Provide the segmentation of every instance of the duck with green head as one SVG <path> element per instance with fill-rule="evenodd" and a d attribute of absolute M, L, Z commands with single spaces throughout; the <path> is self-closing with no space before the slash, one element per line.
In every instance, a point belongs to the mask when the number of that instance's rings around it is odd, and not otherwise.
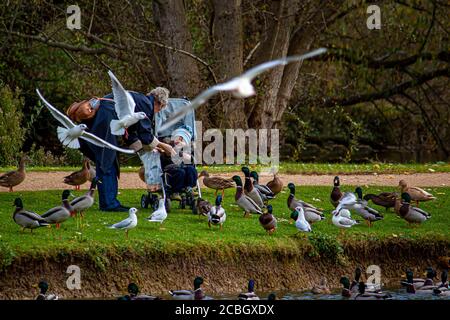
<path fill-rule="evenodd" d="M 161 300 L 161 298 L 159 297 L 148 295 L 143 294 L 139 294 L 140 290 L 136 283 L 130 283 L 127 288 L 128 294 L 124 296 L 118 298 L 118 300 Z"/>
<path fill-rule="evenodd" d="M 242 182 L 240 177 L 236 175 L 232 177 L 232 179 L 236 184 L 236 189 L 235 200 L 237 204 L 240 208 L 244 210 L 244 216 L 246 217 L 250 215 L 252 213 L 262 214 L 263 213 L 261 207 L 257 205 L 253 199 L 248 196 L 244 194 L 243 189 Z"/>
<path fill-rule="evenodd" d="M 441 274 L 441 285 L 440 283 L 438 287 L 433 290 L 433 294 L 439 296 L 443 296 L 447 297 L 450 296 L 450 290 L 448 280 L 448 272 L 447 270 L 443 270 Z"/>
<path fill-rule="evenodd" d="M 389 293 L 369 292 L 366 291 L 366 287 L 367 287 L 365 283 L 361 281 L 358 285 L 358 293 L 354 296 L 353 300 L 390 300 L 393 298 L 392 297 Z"/>
<path fill-rule="evenodd" d="M 339 202 L 343 195 L 340 189 L 340 180 L 338 176 L 335 176 L 334 180 L 333 182 L 334 186 L 331 192 L 330 197 L 330 201 L 335 208 L 336 208 L 339 203 Z"/>
<path fill-rule="evenodd" d="M 295 211 L 296 208 L 300 206 L 303 209 L 306 220 L 310 223 L 312 223 L 326 219 L 325 218 L 323 212 L 317 208 L 310 204 L 299 199 L 295 198 L 296 191 L 296 187 L 293 183 L 289 183 L 288 188 L 290 191 L 287 201 L 288 208 Z"/>
<path fill-rule="evenodd" d="M 68 198 L 70 195 L 70 191 L 68 190 L 64 190 L 62 194 L 62 205 L 48 210 L 48 211 L 41 215 L 41 217 L 45 219 L 48 223 L 53 224 L 55 224 L 57 229 L 59 229 L 61 223 L 62 223 L 68 219 L 69 219 L 72 214 L 73 216 L 73 209 L 70 204 Z"/>
<path fill-rule="evenodd" d="M 340 278 L 340 282 L 343 286 L 341 293 L 342 296 L 348 298 L 352 297 L 352 292 L 350 288 L 350 280 L 346 277 L 345 276 Z"/>
<path fill-rule="evenodd" d="M 30 229 L 32 233 L 34 228 L 35 229 L 40 227 L 49 226 L 49 223 L 42 217 L 36 213 L 28 210 L 24 210 L 23 202 L 21 198 L 16 198 L 14 202 L 15 210 L 13 214 L 13 219 L 15 223 L 22 227 L 22 232 L 25 229 Z"/>
<path fill-rule="evenodd" d="M 247 292 L 240 293 L 238 297 L 238 300 L 260 300 L 260 298 L 256 295 L 254 291 L 255 281 L 252 279 L 250 279 L 248 283 L 248 285 Z"/>
<path fill-rule="evenodd" d="M 264 202 L 274 199 L 275 195 L 271 190 L 270 188 L 265 185 L 260 185 L 259 182 L 259 176 L 257 172 L 255 171 L 251 171 L 250 175 L 253 179 L 253 185 L 257 190 L 259 192 L 261 197 Z"/>
<path fill-rule="evenodd" d="M 59 299 L 57 295 L 50 293 L 48 293 L 49 286 L 47 282 L 45 281 L 41 281 L 40 283 L 39 281 L 38 287 L 40 291 L 39 295 L 36 298 L 36 300 L 57 300 Z"/>
<path fill-rule="evenodd" d="M 94 205 L 94 194 L 97 187 L 97 184 L 102 182 L 96 177 L 95 176 L 92 180 L 89 190 L 87 193 L 81 196 L 74 199 L 70 202 L 71 207 L 72 206 L 74 214 L 79 213 L 80 217 L 82 220 L 84 212 Z"/>
<path fill-rule="evenodd" d="M 434 289 L 437 287 L 434 284 L 433 280 L 436 276 L 436 272 L 432 267 L 428 267 L 426 271 L 426 279 L 420 279 L 414 278 L 413 270 L 407 270 L 406 275 L 406 281 L 401 282 L 402 286 L 405 286 L 408 293 L 414 294 L 418 293 L 423 294 L 432 294 Z"/>
<path fill-rule="evenodd" d="M 225 210 L 222 206 L 222 197 L 219 193 L 216 198 L 215 206 L 212 206 L 208 214 L 208 225 L 210 229 L 212 224 L 213 225 L 218 225 L 220 226 L 220 230 L 222 230 L 224 222 L 226 221 L 226 214 Z"/>
<path fill-rule="evenodd" d="M 203 278 L 198 276 L 194 280 L 194 290 L 173 290 L 169 291 L 169 294 L 176 300 L 208 300 L 212 298 L 206 296 L 205 295 L 201 287 L 201 285 L 205 283 L 206 284 L 203 279 Z"/>
<path fill-rule="evenodd" d="M 398 215 L 405 220 L 410 224 L 420 224 L 431 218 L 431 215 L 425 211 L 419 208 L 411 206 L 411 198 L 409 194 L 407 193 L 402 193 L 401 197 L 403 201 L 400 206 L 398 210 Z"/>
<path fill-rule="evenodd" d="M 244 189 L 244 193 L 252 199 L 260 208 L 265 208 L 264 203 L 259 192 L 258 191 L 254 186 L 250 176 L 250 169 L 247 167 L 242 167 L 242 172 L 244 173 L 245 177 Z"/>
<path fill-rule="evenodd" d="M 267 207 L 267 211 L 260 215 L 259 220 L 261 226 L 265 229 L 267 233 L 271 234 L 275 232 L 277 227 L 277 219 L 273 216 L 272 211 L 273 213 L 273 209 L 272 205 L 268 205 Z"/>

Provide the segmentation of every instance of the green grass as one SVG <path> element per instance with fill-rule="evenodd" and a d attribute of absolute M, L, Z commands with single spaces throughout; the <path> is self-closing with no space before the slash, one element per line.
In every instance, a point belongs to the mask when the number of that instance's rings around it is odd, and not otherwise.
<path fill-rule="evenodd" d="M 144 220 L 150 213 L 150 209 L 141 209 L 138 213 L 138 226 L 130 232 L 130 239 L 126 241 L 124 231 L 108 229 L 107 226 L 125 218 L 128 213 L 107 213 L 96 210 L 97 205 L 86 213 L 84 221 L 86 225 L 82 230 L 77 230 L 75 219 L 70 219 L 64 223 L 59 231 L 42 228 L 34 230 L 32 235 L 29 230 L 22 233 L 12 219 L 14 197 L 22 197 L 25 208 L 41 213 L 60 202 L 60 191 L 47 191 L 0 193 L 0 215 L 2 219 L 0 226 L 0 260 L 7 264 L 7 260 L 17 255 L 29 255 L 68 252 L 72 250 L 99 250 L 116 248 L 129 249 L 151 248 L 162 251 L 176 253 L 198 247 L 248 248 L 261 246 L 265 248 L 295 250 L 309 241 L 304 238 L 296 235 L 297 231 L 294 225 L 288 224 L 289 214 L 286 205 L 287 192 L 281 193 L 272 203 L 275 215 L 279 221 L 277 231 L 272 235 L 267 235 L 259 224 L 257 215 L 244 219 L 241 209 L 234 205 L 234 190 L 228 190 L 223 203 L 227 213 L 227 220 L 222 231 L 217 228 L 209 229 L 205 218 L 194 215 L 188 210 L 177 209 L 178 203 L 174 202 L 172 211 L 164 224 L 165 230 L 159 230 L 159 225 Z M 424 203 L 421 207 L 432 214 L 432 218 L 417 228 L 408 227 L 406 222 L 391 212 L 384 214 L 386 219 L 375 223 L 370 230 L 364 223 L 347 230 L 341 236 L 338 229 L 330 223 L 330 214 L 332 207 L 329 201 L 330 187 L 298 187 L 297 194 L 303 199 L 325 209 L 326 220 L 313 225 L 314 235 L 326 235 L 334 239 L 342 240 L 385 239 L 389 238 L 404 239 L 429 239 L 436 238 L 450 240 L 450 230 L 448 220 L 450 205 L 450 188 L 426 188 L 439 198 L 432 202 Z M 144 190 L 125 190 L 118 197 L 124 205 L 139 207 L 139 200 Z M 371 187 L 364 190 L 366 192 L 378 192 L 392 188 Z M 213 194 L 208 190 L 204 190 L 203 196 L 212 202 Z M 384 208 L 373 206 L 383 212 Z"/>
<path fill-rule="evenodd" d="M 450 172 L 450 163 L 443 162 L 420 164 L 415 163 L 399 164 L 377 162 L 364 164 L 338 163 L 304 163 L 282 162 L 279 168 L 281 173 L 294 174 L 366 174 L 381 173 L 390 174 L 415 173 Z M 198 166 L 199 171 L 205 169 L 212 173 L 222 173 L 240 171 L 241 165 L 216 165 L 212 166 Z M 64 167 L 27 167 L 28 171 L 42 172 L 53 171 L 72 171 L 79 170 L 79 167 L 62 166 Z M 121 172 L 136 172 L 139 167 L 127 166 L 121 166 Z M 259 170 L 266 168 L 261 165 L 250 165 L 250 167 Z M 0 172 L 3 172 L 15 169 L 15 167 L 2 167 Z"/>

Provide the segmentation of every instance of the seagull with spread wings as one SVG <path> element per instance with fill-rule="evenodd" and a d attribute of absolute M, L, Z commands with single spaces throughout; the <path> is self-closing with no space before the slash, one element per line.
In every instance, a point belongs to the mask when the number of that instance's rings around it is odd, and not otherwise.
<path fill-rule="evenodd" d="M 140 120 L 147 118 L 147 115 L 143 112 L 134 112 L 135 108 L 135 102 L 132 96 L 122 85 L 113 73 L 109 69 L 108 74 L 111 78 L 113 95 L 115 104 L 115 110 L 119 120 L 112 120 L 110 124 L 111 133 L 115 135 L 127 135 L 126 129 L 136 123 Z"/>
<path fill-rule="evenodd" d="M 227 91 L 232 93 L 236 98 L 246 98 L 255 95 L 256 91 L 251 83 L 253 79 L 262 73 L 270 69 L 293 62 L 301 61 L 321 54 L 327 51 L 325 48 L 320 48 L 305 54 L 292 56 L 266 62 L 256 66 L 243 73 L 243 74 L 232 79 L 227 82 L 218 84 L 211 87 L 204 91 L 198 96 L 188 105 L 180 111 L 172 116 L 163 124 L 159 130 L 161 132 L 172 126 L 187 113 L 195 109 L 204 103 L 215 94 L 221 91 Z"/>
<path fill-rule="evenodd" d="M 77 138 L 80 138 L 99 147 L 103 148 L 105 147 L 121 152 L 128 154 L 135 154 L 135 151 L 131 149 L 124 149 L 116 146 L 98 137 L 93 134 L 86 131 L 87 127 L 85 124 L 81 124 L 77 125 L 73 122 L 65 115 L 49 103 L 42 95 L 38 89 L 35 89 L 39 97 L 55 119 L 59 121 L 64 127 L 58 126 L 57 131 L 59 140 L 66 146 L 70 148 L 77 149 L 81 147 Z"/>

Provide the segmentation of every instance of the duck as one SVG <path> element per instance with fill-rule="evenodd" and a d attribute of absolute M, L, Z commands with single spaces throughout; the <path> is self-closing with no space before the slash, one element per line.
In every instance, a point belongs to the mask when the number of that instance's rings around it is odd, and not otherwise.
<path fill-rule="evenodd" d="M 415 201 L 417 206 L 419 206 L 419 202 L 423 202 L 437 199 L 433 195 L 426 191 L 418 187 L 408 187 L 408 186 L 405 180 L 401 180 L 399 182 L 399 186 L 402 194 L 403 193 L 408 193 L 413 201 Z"/>
<path fill-rule="evenodd" d="M 276 300 L 277 300 L 276 294 L 274 293 L 270 293 L 267 298 L 267 300 L 271 301 Z"/>
<path fill-rule="evenodd" d="M 136 283 L 130 283 L 127 288 L 128 294 L 117 299 L 120 300 L 163 300 L 159 297 L 150 295 L 140 294 L 139 295 L 140 290 Z"/>
<path fill-rule="evenodd" d="M 62 194 L 62 202 L 61 206 L 55 207 L 42 214 L 41 217 L 45 219 L 49 224 L 55 224 L 57 229 L 59 229 L 61 224 L 72 216 L 73 216 L 73 209 L 70 204 L 68 198 L 71 195 L 70 190 L 64 190 Z"/>
<path fill-rule="evenodd" d="M 30 160 L 28 156 L 22 156 L 19 165 L 18 170 L 11 171 L 7 172 L 0 176 L 0 186 L 4 187 L 9 188 L 9 192 L 13 192 L 13 187 L 14 187 L 20 184 L 25 180 L 26 176 L 25 167 L 25 163 Z"/>
<path fill-rule="evenodd" d="M 173 299 L 178 300 L 208 300 L 212 298 L 206 296 L 205 295 L 201 287 L 201 285 L 206 282 L 204 282 L 203 278 L 198 276 L 194 280 L 194 290 L 170 290 L 169 293 L 172 297 Z"/>
<path fill-rule="evenodd" d="M 433 294 L 437 296 L 446 296 L 444 297 L 450 296 L 450 292 L 448 280 L 448 272 L 447 270 L 443 270 L 441 274 L 441 284 L 436 288 L 433 290 Z"/>
<path fill-rule="evenodd" d="M 407 193 L 402 193 L 401 198 L 403 201 L 400 205 L 400 199 L 396 199 L 397 214 L 411 225 L 411 224 L 416 225 L 420 224 L 431 218 L 431 214 L 428 213 L 420 208 L 411 206 L 411 196 Z"/>
<path fill-rule="evenodd" d="M 143 166 L 141 166 L 138 172 L 139 178 L 145 183 L 146 183 L 145 176 L 145 167 Z"/>
<path fill-rule="evenodd" d="M 388 293 L 376 292 L 367 292 L 366 289 L 366 285 L 365 283 L 361 281 L 358 285 L 358 293 L 352 298 L 355 300 L 391 300 L 392 296 Z"/>
<path fill-rule="evenodd" d="M 338 211 L 333 211 L 332 218 L 332 224 L 340 228 L 350 228 L 355 225 L 359 224 L 359 222 L 351 218 L 351 214 L 349 210 L 347 209 L 342 209 Z"/>
<path fill-rule="evenodd" d="M 304 232 L 308 233 L 312 231 L 311 227 L 308 221 L 306 220 L 303 207 L 299 206 L 297 206 L 293 212 L 291 214 L 291 218 L 295 221 L 295 225 L 299 233 L 300 232 Z"/>
<path fill-rule="evenodd" d="M 256 171 L 252 171 L 251 170 L 250 175 L 253 179 L 253 186 L 257 189 L 260 194 L 260 195 L 264 202 L 274 199 L 275 196 L 271 189 L 265 185 L 260 185 L 259 182 L 259 176 L 257 172 Z"/>
<path fill-rule="evenodd" d="M 248 287 L 247 292 L 240 293 L 238 296 L 238 300 L 260 300 L 260 299 L 254 292 L 255 281 L 252 279 L 250 279 L 248 283 Z"/>
<path fill-rule="evenodd" d="M 278 176 L 277 173 L 274 173 L 273 175 L 273 179 L 266 184 L 267 187 L 271 190 L 274 195 L 276 195 L 282 191 L 284 185 L 282 181 Z"/>
<path fill-rule="evenodd" d="M 45 281 L 40 281 L 38 285 L 38 287 L 40 291 L 39 295 L 37 296 L 35 300 L 58 300 L 59 298 L 56 294 L 48 293 L 49 284 Z"/>
<path fill-rule="evenodd" d="M 32 233 L 32 231 L 37 228 L 51 225 L 47 221 L 35 212 L 29 211 L 24 209 L 23 202 L 21 198 L 16 198 L 14 202 L 15 210 L 13 214 L 13 219 L 15 223 L 22 227 L 22 232 L 25 229 L 30 229 Z"/>
<path fill-rule="evenodd" d="M 230 188 L 234 187 L 234 184 L 232 180 L 219 177 L 210 176 L 208 172 L 206 170 L 202 170 L 204 171 L 201 171 L 198 177 L 199 178 L 203 177 L 203 184 L 207 187 L 215 190 L 215 197 L 217 196 L 217 192 L 220 190 L 222 193 L 222 198 L 224 198 L 224 190 Z"/>
<path fill-rule="evenodd" d="M 75 186 L 75 190 L 80 190 L 80 186 L 88 181 L 90 177 L 90 168 L 89 159 L 85 158 L 83 162 L 83 165 L 81 170 L 76 171 L 65 177 L 64 178 L 64 183 L 70 185 Z"/>
<path fill-rule="evenodd" d="M 242 169 L 241 169 L 245 176 L 244 191 L 244 193 L 252 199 L 260 208 L 264 208 L 265 206 L 260 194 L 253 184 L 250 175 L 250 171 L 248 167 L 242 167 Z"/>
<path fill-rule="evenodd" d="M 336 208 L 339 203 L 339 200 L 342 198 L 343 194 L 340 189 L 340 180 L 339 176 L 335 176 L 333 183 L 334 186 L 331 192 L 330 197 L 330 201 L 332 205 Z"/>
<path fill-rule="evenodd" d="M 406 286 L 406 290 L 408 293 L 415 294 L 417 293 L 422 294 L 432 294 L 436 287 L 434 284 L 433 280 L 436 276 L 436 272 L 433 268 L 429 267 L 426 272 L 426 279 L 422 282 L 423 279 L 414 279 L 413 271 L 407 270 L 406 274 L 407 280 L 401 282 L 402 286 Z"/>
<path fill-rule="evenodd" d="M 97 185 L 97 183 L 101 183 L 97 177 L 95 177 L 92 181 L 88 192 L 85 194 L 72 200 L 70 203 L 73 209 L 73 212 L 78 213 L 80 213 L 80 216 L 83 217 L 83 213 L 91 207 L 94 203 L 94 195 Z"/>
<path fill-rule="evenodd" d="M 208 224 L 209 228 L 211 228 L 211 224 L 215 225 L 219 225 L 221 230 L 222 230 L 224 222 L 226 221 L 226 214 L 225 209 L 221 206 L 222 200 L 222 196 L 218 195 L 215 202 L 215 206 L 212 206 L 208 214 Z"/>
<path fill-rule="evenodd" d="M 125 230 L 126 237 L 128 240 L 128 233 L 129 231 L 137 226 L 138 219 L 136 214 L 138 210 L 133 207 L 129 209 L 129 217 L 121 221 L 110 226 L 108 227 L 111 229 Z"/>
<path fill-rule="evenodd" d="M 89 182 L 93 182 L 92 181 L 96 176 L 96 167 L 91 165 L 89 161 L 89 165 L 88 167 L 89 171 L 89 175 L 88 180 Z"/>
<path fill-rule="evenodd" d="M 199 197 L 196 202 L 197 212 L 200 215 L 206 216 L 207 217 L 212 206 L 210 202 L 206 200 Z"/>
<path fill-rule="evenodd" d="M 350 298 L 355 294 L 351 292 L 350 285 L 350 281 L 347 277 L 343 276 L 344 277 L 341 277 L 339 282 L 343 285 L 343 287 L 341 291 L 341 295 L 346 298 Z"/>
<path fill-rule="evenodd" d="M 244 217 L 248 217 L 251 213 L 261 214 L 263 213 L 261 207 L 257 205 L 253 199 L 248 196 L 244 194 L 242 184 L 241 178 L 236 175 L 232 177 L 233 180 L 236 184 L 236 188 L 235 199 L 236 203 L 240 208 L 244 210 Z"/>
<path fill-rule="evenodd" d="M 165 200 L 164 198 L 160 198 L 158 203 L 158 207 L 147 219 L 147 221 L 160 223 L 160 228 L 166 219 L 168 215 L 165 206 Z"/>
<path fill-rule="evenodd" d="M 261 225 L 264 229 L 265 229 L 267 233 L 271 234 L 275 232 L 277 227 L 277 219 L 273 216 L 272 211 L 273 213 L 273 209 L 272 205 L 268 205 L 266 209 L 268 210 L 259 216 L 259 221 Z"/>
<path fill-rule="evenodd" d="M 375 194 L 368 194 L 364 195 L 363 199 L 366 201 L 371 201 L 376 205 L 384 207 L 386 211 L 387 211 L 395 206 L 395 200 L 397 196 L 398 195 L 394 192 L 383 192 L 377 195 Z"/>
<path fill-rule="evenodd" d="M 350 286 L 350 288 L 353 292 L 357 293 L 359 292 L 358 287 L 362 273 L 362 271 L 360 267 L 355 268 L 354 279 L 352 282 Z M 381 293 L 381 285 L 379 284 L 369 283 L 365 283 L 365 292 L 372 292 Z"/>
<path fill-rule="evenodd" d="M 331 292 L 328 286 L 327 281 L 326 279 L 322 277 L 320 283 L 320 284 L 314 286 L 311 290 L 312 293 L 315 294 L 330 294 Z"/>
<path fill-rule="evenodd" d="M 295 210 L 296 207 L 300 206 L 303 208 L 305 217 L 308 222 L 312 223 L 326 219 L 325 218 L 323 212 L 317 208 L 310 204 L 299 199 L 295 199 L 295 186 L 292 182 L 288 184 L 288 188 L 290 191 L 290 195 L 288 196 L 287 203 L 289 209 L 294 210 Z"/>

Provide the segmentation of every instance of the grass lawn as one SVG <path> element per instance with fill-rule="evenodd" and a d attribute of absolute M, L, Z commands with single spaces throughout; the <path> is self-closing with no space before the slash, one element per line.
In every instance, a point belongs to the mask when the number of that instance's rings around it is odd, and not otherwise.
<path fill-rule="evenodd" d="M 407 164 L 379 163 L 356 164 L 346 163 L 304 163 L 282 162 L 279 167 L 280 173 L 295 174 L 366 174 L 381 173 L 390 174 L 415 173 L 450 172 L 450 163 L 442 162 L 422 164 L 413 163 Z M 215 165 L 213 166 L 198 166 L 199 173 L 205 167 L 210 173 L 218 173 L 237 172 L 241 170 L 241 165 Z M 73 171 L 81 169 L 78 167 L 71 167 L 67 166 L 61 167 L 28 167 L 27 171 Z M 136 172 L 138 167 L 123 165 L 121 168 L 122 172 Z M 15 167 L 2 167 L 0 172 L 4 172 L 15 169 Z M 264 167 L 261 165 L 249 165 L 253 168 L 259 171 Z"/>
<path fill-rule="evenodd" d="M 112 248 L 150 248 L 172 252 L 179 250 L 189 250 L 198 245 L 229 248 L 234 247 L 263 247 L 294 249 L 308 241 L 305 237 L 295 236 L 297 229 L 288 223 L 290 213 L 286 205 L 287 192 L 280 193 L 277 198 L 271 202 L 274 208 L 274 213 L 278 220 L 278 229 L 272 236 L 267 235 L 259 223 L 257 214 L 249 218 L 244 218 L 241 209 L 234 205 L 234 190 L 228 190 L 225 196 L 224 203 L 227 214 L 227 220 L 222 231 L 217 228 L 209 229 L 205 218 L 194 215 L 188 210 L 178 209 L 178 203 L 173 203 L 172 211 L 164 224 L 165 230 L 159 230 L 159 224 L 151 223 L 143 219 L 150 214 L 150 209 L 140 209 L 138 213 L 138 226 L 130 232 L 130 238 L 126 241 L 124 232 L 106 227 L 125 218 L 128 213 L 107 213 L 96 210 L 97 204 L 85 214 L 85 227 L 78 231 L 75 219 L 70 219 L 64 223 L 59 231 L 43 228 L 35 229 L 31 235 L 29 229 L 22 233 L 12 219 L 14 198 L 18 196 L 22 197 L 25 207 L 41 214 L 50 208 L 60 203 L 60 191 L 45 191 L 0 193 L 0 214 L 2 221 L 0 228 L 0 261 L 22 254 L 32 255 L 36 253 L 45 254 L 62 250 L 88 250 L 93 247 Z M 366 224 L 360 224 L 344 232 L 345 239 L 383 239 L 390 238 L 425 239 L 438 238 L 448 241 L 450 237 L 450 230 L 448 221 L 450 205 L 450 188 L 426 188 L 439 198 L 432 202 L 425 203 L 420 206 L 432 214 L 432 218 L 417 228 L 408 227 L 406 222 L 391 212 L 384 214 L 386 219 L 375 223 L 370 230 Z M 329 201 L 330 187 L 297 187 L 297 196 L 324 209 L 327 219 L 313 225 L 314 236 L 327 235 L 342 241 L 338 228 L 331 224 L 330 214 L 332 207 Z M 144 190 L 125 190 L 118 197 L 124 205 L 140 207 L 138 202 Z M 212 203 L 214 194 L 209 189 L 204 189 L 203 196 Z M 375 192 L 394 190 L 389 188 L 371 187 L 363 192 Z M 348 186 L 342 190 L 354 190 Z M 383 212 L 384 208 L 373 206 Z"/>

